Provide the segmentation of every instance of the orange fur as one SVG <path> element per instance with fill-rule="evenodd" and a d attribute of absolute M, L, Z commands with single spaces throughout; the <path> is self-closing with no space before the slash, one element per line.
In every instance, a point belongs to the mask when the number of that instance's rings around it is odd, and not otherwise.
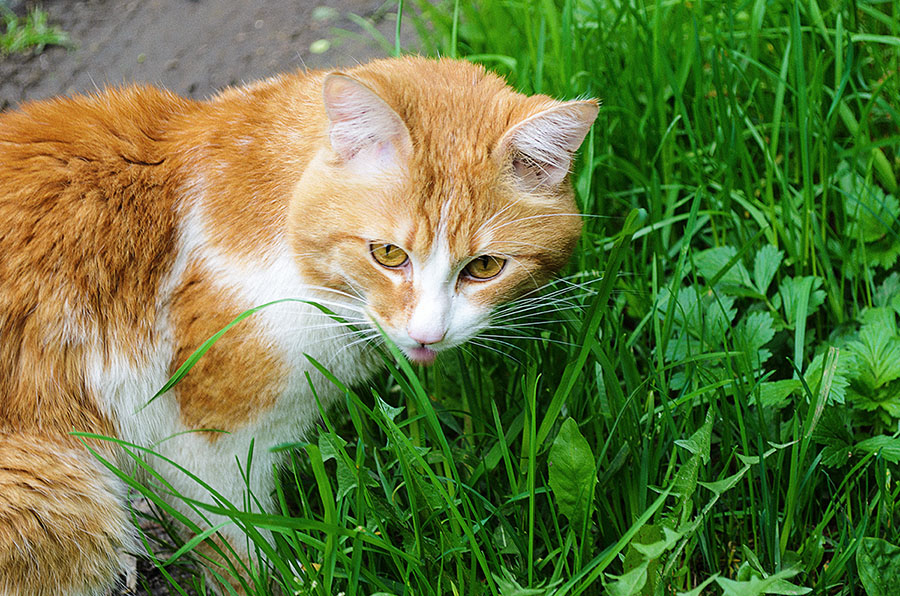
<path fill-rule="evenodd" d="M 70 431 L 88 431 L 172 449 L 206 470 L 216 469 L 218 457 L 231 462 L 257 433 L 263 446 L 286 440 L 311 424 L 316 407 L 304 375 L 323 385 L 304 354 L 328 361 L 355 382 L 371 374 L 374 365 L 350 335 L 326 329 L 333 322 L 310 307 L 294 305 L 243 321 L 219 340 L 175 390 L 144 411 L 140 406 L 203 341 L 257 301 L 290 296 L 309 285 L 303 297 L 333 301 L 367 325 L 377 321 L 409 355 L 427 362 L 433 353 L 467 338 L 448 319 L 465 317 L 482 324 L 491 308 L 543 283 L 565 263 L 581 230 L 565 169 L 598 110 L 593 100 L 560 103 L 546 96 L 523 97 L 480 67 L 465 62 L 408 58 L 377 61 L 338 74 L 300 72 L 225 91 L 206 102 L 191 101 L 150 87 L 133 87 L 33 103 L 0 116 L 0 581 L 3 596 L 98 595 L 115 580 L 117 550 L 127 546 L 129 532 L 119 483 L 99 468 Z M 460 274 L 468 261 L 483 254 L 500 255 L 508 264 L 495 281 L 475 281 Z M 367 254 L 372 241 L 400 245 L 412 258 L 406 268 L 382 268 Z M 437 339 L 433 350 L 411 339 L 424 325 Z M 458 296 L 441 308 L 428 306 L 436 292 Z M 252 487 L 265 499 L 272 486 L 263 474 Z M 182 430 L 229 430 L 192 436 Z M 464 302 L 466 310 L 451 313 L 451 303 Z"/>

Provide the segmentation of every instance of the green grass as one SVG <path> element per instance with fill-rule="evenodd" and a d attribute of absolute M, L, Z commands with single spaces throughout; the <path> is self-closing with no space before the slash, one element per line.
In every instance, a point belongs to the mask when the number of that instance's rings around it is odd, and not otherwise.
<path fill-rule="evenodd" d="M 6 4 L 0 1 L 0 15 L 5 26 L 5 32 L 0 33 L 0 56 L 31 51 L 40 52 L 48 45 L 58 45 L 67 46 L 71 43 L 68 35 L 58 27 L 48 24 L 49 15 L 46 11 L 36 7 L 30 9 L 24 17 L 20 17 L 7 8 Z"/>
<path fill-rule="evenodd" d="M 403 359 L 372 386 L 346 391 L 345 407 L 325 414 L 325 429 L 292 454 L 280 516 L 232 515 L 238 524 L 275 528 L 282 584 L 296 594 L 537 595 L 615 594 L 900 594 L 900 484 L 900 293 L 898 216 L 900 4 L 894 2 L 647 2 L 486 0 L 476 4 L 420 5 L 421 17 L 404 16 L 402 26 L 419 28 L 426 52 L 481 61 L 527 93 L 600 97 L 604 105 L 572 179 L 586 217 L 585 234 L 568 273 L 591 289 L 568 296 L 582 308 L 563 312 L 531 340 L 512 340 L 511 359 L 485 349 L 447 355 L 432 369 L 414 370 Z"/>

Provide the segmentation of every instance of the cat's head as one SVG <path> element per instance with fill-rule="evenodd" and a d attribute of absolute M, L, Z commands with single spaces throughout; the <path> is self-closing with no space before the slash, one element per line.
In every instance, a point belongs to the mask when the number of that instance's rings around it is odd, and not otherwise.
<path fill-rule="evenodd" d="M 438 352 L 464 343 L 490 324 L 491 312 L 498 306 L 542 285 L 566 263 L 582 228 L 567 176 L 574 151 L 579 147 L 598 113 L 594 100 L 559 102 L 545 96 L 524 96 L 513 91 L 501 79 L 466 61 L 411 59 L 383 61 L 325 77 L 322 84 L 324 115 L 321 146 L 295 190 L 289 217 L 291 242 L 303 273 L 312 283 L 346 293 L 346 306 L 371 325 L 374 321 L 413 362 L 430 363 Z"/>

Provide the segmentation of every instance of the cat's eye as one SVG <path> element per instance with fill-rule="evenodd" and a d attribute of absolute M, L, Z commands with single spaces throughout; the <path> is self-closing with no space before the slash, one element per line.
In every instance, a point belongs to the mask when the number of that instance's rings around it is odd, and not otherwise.
<path fill-rule="evenodd" d="M 501 272 L 507 260 L 505 259 L 488 255 L 482 255 L 474 259 L 467 264 L 463 270 L 464 273 L 470 277 L 477 280 L 487 280 L 493 278 Z"/>
<path fill-rule="evenodd" d="M 408 260 L 408 255 L 401 249 L 395 245 L 387 243 L 372 243 L 370 246 L 370 252 L 375 260 L 381 265 L 388 268 L 395 268 L 403 266 Z"/>

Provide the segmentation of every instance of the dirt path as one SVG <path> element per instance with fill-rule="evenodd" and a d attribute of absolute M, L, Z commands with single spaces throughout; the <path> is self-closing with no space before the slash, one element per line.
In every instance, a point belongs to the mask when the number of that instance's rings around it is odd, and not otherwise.
<path fill-rule="evenodd" d="M 146 82 L 162 86 L 184 95 L 204 97 L 223 87 L 306 66 L 312 68 L 347 65 L 385 53 L 360 26 L 347 16 L 352 13 L 370 21 L 393 43 L 394 25 L 393 4 L 378 0 L 346 0 L 314 1 L 180 0 L 44 0 L 40 3 L 50 14 L 51 22 L 62 27 L 71 36 L 75 48 L 48 48 L 38 56 L 0 57 L 0 109 L 10 108 L 26 100 L 94 90 L 98 87 L 133 82 Z M 6 1 L 19 13 L 29 4 L 21 0 Z"/>
<path fill-rule="evenodd" d="M 354 64 L 386 53 L 348 14 L 362 16 L 393 43 L 395 22 L 392 3 L 381 0 L 328 0 L 327 7 L 310 0 L 281 0 L 258 2 L 247 0 L 44 0 L 39 4 L 50 13 L 50 21 L 65 30 L 72 38 L 73 48 L 50 47 L 38 55 L 0 57 L 0 110 L 13 108 L 24 101 L 94 90 L 101 87 L 132 82 L 144 82 L 162 86 L 183 95 L 203 98 L 224 87 L 303 67 L 316 68 Z M 121 594 L 158 596 L 171 593 L 168 581 L 145 559 L 137 559 L 138 591 Z M 6 4 L 22 15 L 30 1 L 6 0 Z M 174 567 L 170 571 L 190 586 L 187 573 Z M 146 529 L 159 535 L 151 523 Z"/>

